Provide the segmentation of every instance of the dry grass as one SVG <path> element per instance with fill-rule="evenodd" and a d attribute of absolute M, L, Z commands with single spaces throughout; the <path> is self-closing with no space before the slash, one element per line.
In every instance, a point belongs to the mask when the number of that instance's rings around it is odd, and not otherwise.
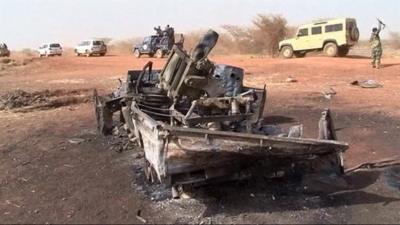
<path fill-rule="evenodd" d="M 390 37 L 388 41 L 391 48 L 393 48 L 395 50 L 400 50 L 400 33 L 398 32 L 391 32 L 390 35 Z"/>
<path fill-rule="evenodd" d="M 247 54 L 266 54 L 272 56 L 278 55 L 278 45 L 280 41 L 292 35 L 293 35 L 295 29 L 287 25 L 287 20 L 283 16 L 279 15 L 268 15 L 258 14 L 253 20 L 252 26 L 243 27 L 231 25 L 226 25 L 222 26 L 229 35 L 230 35 L 231 39 L 232 50 L 236 53 Z"/>
<path fill-rule="evenodd" d="M 121 40 L 113 40 L 109 42 L 108 46 L 108 50 L 110 54 L 131 54 L 132 52 L 132 47 L 137 44 L 143 41 L 143 37 L 135 37 L 133 38 Z"/>

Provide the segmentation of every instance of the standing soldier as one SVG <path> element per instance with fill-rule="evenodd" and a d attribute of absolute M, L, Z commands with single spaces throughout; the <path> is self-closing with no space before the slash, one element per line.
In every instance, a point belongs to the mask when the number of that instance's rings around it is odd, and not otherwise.
<path fill-rule="evenodd" d="M 176 44 L 179 48 L 184 49 L 184 37 L 182 33 L 181 32 L 179 39 L 179 40 Z"/>
<path fill-rule="evenodd" d="M 159 37 L 163 36 L 162 35 L 162 31 L 160 26 L 156 27 L 154 27 L 154 29 Z"/>
<path fill-rule="evenodd" d="M 378 28 L 373 28 L 370 40 L 371 48 L 372 50 L 371 55 L 372 61 L 371 63 L 373 68 L 377 68 L 378 69 L 380 68 L 382 53 L 382 46 L 379 34 L 382 29 L 382 25 L 384 25 L 383 29 L 386 26 L 379 20 L 378 19 L 379 23 Z"/>

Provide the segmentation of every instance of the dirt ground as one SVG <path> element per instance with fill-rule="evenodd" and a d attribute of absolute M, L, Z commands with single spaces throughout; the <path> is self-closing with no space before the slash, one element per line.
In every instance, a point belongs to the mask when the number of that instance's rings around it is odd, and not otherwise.
<path fill-rule="evenodd" d="M 96 88 L 106 94 L 118 84 L 118 78 L 124 79 L 128 69 L 141 69 L 150 58 L 137 59 L 129 55 L 111 55 L 104 57 L 93 57 L 89 58 L 69 56 L 27 60 L 23 63 L 0 67 L 0 97 L 18 89 L 28 93 L 35 93 L 35 101 L 17 110 L 8 105 L 9 109 L 0 112 L 0 223 L 143 223 L 142 217 L 148 223 L 360 223 L 400 223 L 400 193 L 398 188 L 387 185 L 386 171 L 359 172 L 345 177 L 349 184 L 347 188 L 339 190 L 331 188 L 317 191 L 302 192 L 296 191 L 299 184 L 284 180 L 255 180 L 198 188 L 193 199 L 172 200 L 164 197 L 163 187 L 150 187 L 144 183 L 143 172 L 140 166 L 143 159 L 140 150 L 115 151 L 114 141 L 97 135 L 93 107 L 90 101 L 91 89 Z M 323 109 L 328 107 L 332 110 L 339 139 L 350 144 L 350 148 L 345 154 L 345 166 L 350 167 L 362 162 L 397 155 L 400 149 L 400 59 L 383 59 L 383 69 L 377 70 L 370 68 L 369 59 L 361 56 L 352 56 L 345 58 L 330 58 L 314 56 L 288 60 L 267 58 L 256 56 L 213 56 L 212 61 L 244 67 L 246 73 L 245 84 L 260 87 L 267 86 L 268 96 L 265 112 L 265 120 L 270 123 L 287 125 L 303 123 L 306 136 L 316 137 L 318 120 Z M 352 80 L 377 80 L 384 87 L 373 89 L 366 89 L 351 85 Z M 157 68 L 161 68 L 165 60 L 151 59 Z M 335 92 L 329 100 L 321 92 Z M 298 82 L 287 82 L 287 77 L 291 77 Z"/>

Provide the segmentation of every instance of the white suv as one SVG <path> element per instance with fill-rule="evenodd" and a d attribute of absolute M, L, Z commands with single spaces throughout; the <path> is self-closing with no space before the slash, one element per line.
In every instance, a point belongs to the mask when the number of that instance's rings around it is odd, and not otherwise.
<path fill-rule="evenodd" d="M 40 57 L 47 56 L 45 57 L 53 56 L 58 55 L 56 56 L 61 56 L 63 51 L 61 45 L 58 43 L 52 43 L 48 44 L 45 44 L 39 47 L 38 51 L 39 53 L 39 57 Z"/>
<path fill-rule="evenodd" d="M 105 55 L 107 51 L 107 47 L 103 41 L 101 40 L 87 40 L 78 44 L 75 48 L 75 54 L 78 56 L 84 55 L 88 57 L 94 55 L 98 55 L 103 56 Z"/>

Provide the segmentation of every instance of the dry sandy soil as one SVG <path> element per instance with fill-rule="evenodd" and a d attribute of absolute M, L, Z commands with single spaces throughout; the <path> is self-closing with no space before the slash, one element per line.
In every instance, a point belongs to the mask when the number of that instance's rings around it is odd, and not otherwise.
<path fill-rule="evenodd" d="M 47 103 L 42 107 L 26 107 L 20 111 L 0 110 L 0 223 L 143 223 L 137 218 L 138 210 L 147 223 L 400 223 L 400 193 L 398 188 L 387 185 L 384 171 L 359 172 L 345 177 L 350 186 L 341 191 L 325 189 L 321 192 L 298 192 L 290 181 L 253 180 L 246 182 L 223 184 L 209 187 L 197 188 L 194 199 L 170 200 L 163 195 L 162 187 L 149 187 L 144 181 L 140 164 L 143 159 L 139 149 L 132 149 L 120 152 L 114 151 L 114 141 L 97 135 L 93 109 L 90 99 L 91 89 L 96 88 L 106 94 L 118 84 L 118 77 L 123 79 L 128 69 L 140 69 L 149 59 L 145 58 L 137 59 L 132 56 L 109 55 L 105 57 L 79 58 L 70 56 L 38 59 L 19 65 L 3 67 L 0 71 L 0 96 L 17 89 L 44 95 L 36 101 Z M 322 109 L 329 107 L 333 112 L 339 139 L 350 144 L 350 148 L 345 154 L 345 166 L 350 167 L 362 162 L 397 155 L 400 149 L 400 59 L 383 59 L 383 69 L 377 70 L 370 68 L 369 59 L 356 56 L 345 58 L 310 57 L 288 60 L 248 56 L 213 56 L 212 61 L 244 67 L 246 73 L 245 84 L 259 87 L 267 86 L 268 96 L 265 112 L 265 121 L 285 125 L 303 123 L 306 136 L 317 137 L 317 123 Z M 379 81 L 384 87 L 373 89 L 365 89 L 349 84 L 355 80 L 364 80 L 368 79 Z M 332 89 L 337 93 L 329 100 L 323 97 L 321 92 Z M 151 59 L 157 68 L 162 67 L 164 60 Z M 292 83 L 285 82 L 289 76 L 299 81 Z M 74 138 L 85 141 L 78 144 L 69 142 Z"/>

